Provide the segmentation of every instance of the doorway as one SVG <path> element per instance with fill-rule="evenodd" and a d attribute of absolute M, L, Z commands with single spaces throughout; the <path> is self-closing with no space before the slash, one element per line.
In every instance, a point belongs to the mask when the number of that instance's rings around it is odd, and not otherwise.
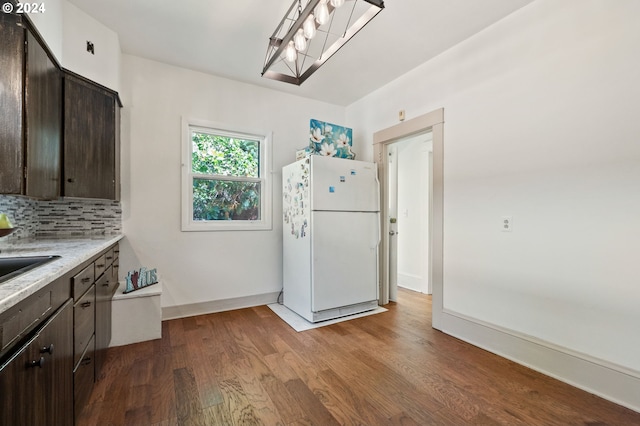
<path fill-rule="evenodd" d="M 379 301 L 382 306 L 390 302 L 390 245 L 395 242 L 390 239 L 398 235 L 390 235 L 390 231 L 398 232 L 397 222 L 392 224 L 390 212 L 390 197 L 389 184 L 391 177 L 388 163 L 389 147 L 396 143 L 415 136 L 430 134 L 432 141 L 432 149 L 430 173 L 429 179 L 431 186 L 430 209 L 428 230 L 429 238 L 428 249 L 426 254 L 428 267 L 427 279 L 431 286 L 432 298 L 432 327 L 439 329 L 442 310 L 443 290 L 443 160 L 443 141 L 444 109 L 439 109 L 374 133 L 374 159 L 378 166 L 379 175 L 381 182 L 381 198 L 382 236 L 379 253 Z M 398 212 L 396 207 L 396 220 Z"/>
<path fill-rule="evenodd" d="M 429 232 L 431 193 L 431 173 L 433 134 L 430 129 L 425 132 L 400 139 L 385 146 L 388 169 L 389 231 L 389 301 L 397 301 L 397 288 L 400 287 L 426 294 L 432 294 L 430 279 Z"/>

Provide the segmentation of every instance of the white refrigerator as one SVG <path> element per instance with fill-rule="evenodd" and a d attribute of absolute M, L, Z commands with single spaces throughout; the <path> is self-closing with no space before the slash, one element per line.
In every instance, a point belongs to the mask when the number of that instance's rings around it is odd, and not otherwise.
<path fill-rule="evenodd" d="M 372 163 L 324 156 L 313 155 L 283 167 L 283 302 L 285 306 L 310 322 L 316 322 L 375 309 L 378 305 L 378 246 L 380 241 L 379 184 L 376 165 Z"/>

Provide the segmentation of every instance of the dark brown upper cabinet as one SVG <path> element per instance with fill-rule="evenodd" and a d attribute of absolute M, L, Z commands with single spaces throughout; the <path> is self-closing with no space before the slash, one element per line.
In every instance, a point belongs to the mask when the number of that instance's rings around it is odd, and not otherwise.
<path fill-rule="evenodd" d="M 61 155 L 61 113 L 62 79 L 60 69 L 29 22 L 20 15 L 2 13 L 0 17 L 0 81 L 0 109 L 2 113 L 0 117 L 0 193 L 23 195 L 45 199 L 60 197 Z"/>
<path fill-rule="evenodd" d="M 24 160 L 23 137 L 23 118 L 24 50 L 24 30 L 20 16 L 2 13 L 0 17 L 0 68 L 0 112 L 0 173 L 0 193 L 7 194 L 22 194 L 24 180 L 23 173 Z"/>
<path fill-rule="evenodd" d="M 64 137 L 63 196 L 68 197 L 75 197 L 119 200 L 120 195 L 119 170 L 119 131 L 120 103 L 117 93 L 66 70 L 64 76 Z"/>
<path fill-rule="evenodd" d="M 61 141 L 62 113 L 62 80 L 60 71 L 31 32 L 27 32 L 27 50 L 25 96 L 26 139 L 27 143 L 26 168 L 26 195 L 41 198 L 49 199 L 59 197 L 61 190 Z"/>

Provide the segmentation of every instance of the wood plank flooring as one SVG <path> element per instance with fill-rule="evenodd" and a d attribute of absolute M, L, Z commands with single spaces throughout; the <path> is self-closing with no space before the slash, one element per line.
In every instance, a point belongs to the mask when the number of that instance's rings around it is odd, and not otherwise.
<path fill-rule="evenodd" d="M 431 329 L 431 298 L 421 294 L 401 289 L 398 304 L 389 304 L 387 312 L 297 333 L 265 306 L 163 322 L 163 339 L 109 349 L 103 372 L 77 425 L 407 425 L 640 425 L 639 414 Z"/>

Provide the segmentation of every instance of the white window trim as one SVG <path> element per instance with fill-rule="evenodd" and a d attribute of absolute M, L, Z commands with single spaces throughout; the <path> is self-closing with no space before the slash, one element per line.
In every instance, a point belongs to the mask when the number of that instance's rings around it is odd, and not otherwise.
<path fill-rule="evenodd" d="M 182 159 L 181 170 L 182 184 L 181 207 L 181 230 L 185 232 L 210 231 L 270 230 L 272 230 L 272 166 L 271 162 L 272 132 L 261 132 L 250 129 L 232 126 L 222 123 L 208 121 L 197 119 L 182 117 Z M 193 178 L 201 175 L 192 172 L 192 149 L 191 128 L 199 128 L 222 135 L 236 135 L 240 134 L 252 137 L 260 140 L 260 161 L 261 201 L 261 219 L 253 221 L 193 221 Z M 245 180 L 241 177 L 232 177 L 234 181 Z M 246 178 L 250 181 L 255 181 L 255 178 Z"/>

